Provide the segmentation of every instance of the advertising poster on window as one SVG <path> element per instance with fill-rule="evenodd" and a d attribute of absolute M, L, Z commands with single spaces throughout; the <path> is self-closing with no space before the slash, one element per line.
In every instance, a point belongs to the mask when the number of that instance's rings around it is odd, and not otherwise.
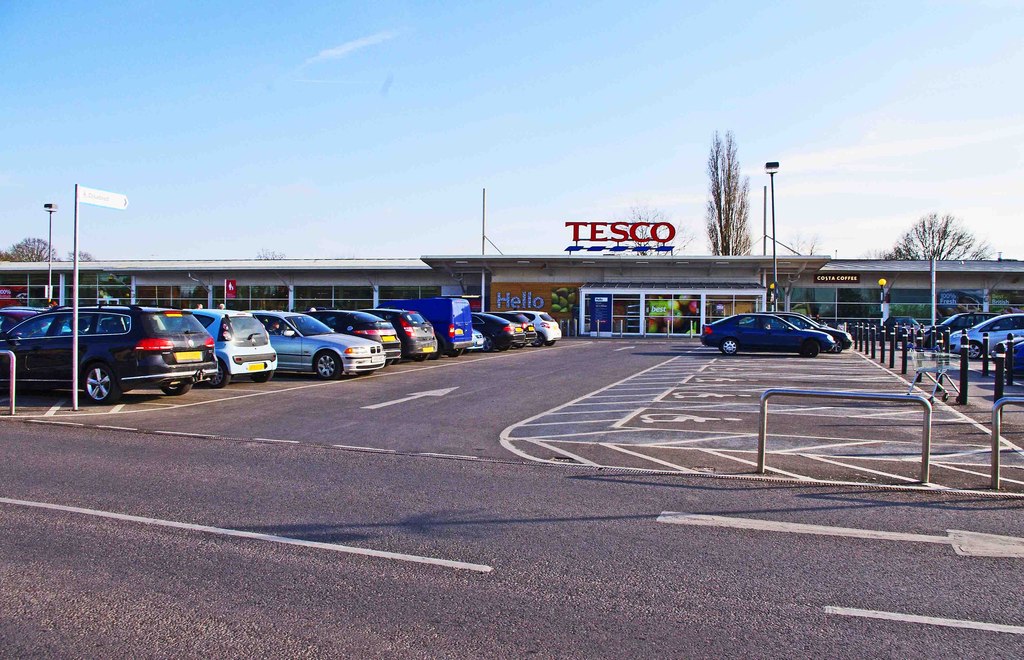
<path fill-rule="evenodd" d="M 497 282 L 491 285 L 488 310 L 493 311 L 526 310 L 546 312 L 558 320 L 575 318 L 579 311 L 579 283 L 530 283 L 526 282 L 508 283 Z"/>
<path fill-rule="evenodd" d="M 26 305 L 28 301 L 28 294 L 26 286 L 2 286 L 0 289 L 0 308 L 18 305 Z"/>

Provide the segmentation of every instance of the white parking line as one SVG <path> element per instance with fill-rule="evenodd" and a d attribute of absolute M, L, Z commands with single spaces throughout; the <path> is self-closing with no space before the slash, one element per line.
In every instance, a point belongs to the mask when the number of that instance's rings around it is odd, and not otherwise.
<path fill-rule="evenodd" d="M 632 451 L 616 445 L 608 443 L 599 443 L 600 445 L 625 454 L 634 456 L 662 465 L 666 466 L 685 474 L 700 474 L 700 472 L 689 468 L 674 464 L 670 462 L 646 455 L 638 452 Z"/>
<path fill-rule="evenodd" d="M 17 506 L 81 514 L 96 517 L 186 530 L 226 536 L 236 537 L 366 556 L 439 566 L 483 573 L 492 572 L 491 566 L 363 548 L 338 544 L 310 541 L 274 535 L 215 527 L 104 511 L 39 502 L 18 500 L 0 497 L 0 503 Z"/>
<path fill-rule="evenodd" d="M 67 399 L 62 399 L 48 409 L 43 415 L 45 417 L 50 417 L 56 414 L 62 407 L 68 403 Z"/>
<path fill-rule="evenodd" d="M 254 441 L 263 442 L 277 443 L 290 444 L 300 444 L 300 442 L 295 440 L 286 440 L 266 438 L 253 438 Z"/>
<path fill-rule="evenodd" d="M 830 448 L 834 448 L 856 446 L 870 444 L 878 444 L 883 441 L 862 440 L 864 441 L 842 442 L 803 447 L 799 447 L 769 452 L 775 454 L 782 454 L 804 452 Z"/>
<path fill-rule="evenodd" d="M 920 483 L 918 479 L 910 478 L 895 474 L 871 469 L 861 466 L 853 465 L 814 455 L 802 453 L 798 453 L 793 455 L 837 466 L 886 477 L 909 483 Z"/>
<path fill-rule="evenodd" d="M 636 346 L 626 346 L 621 348 L 613 349 L 614 352 L 617 352 L 636 348 Z"/>
<path fill-rule="evenodd" d="M 1024 634 L 1024 626 L 1009 625 L 934 617 L 864 609 L 826 606 L 824 610 L 826 614 L 876 619 L 901 622 L 995 632 L 1014 634 Z"/>
<path fill-rule="evenodd" d="M 525 439 L 529 442 L 533 444 L 547 449 L 550 451 L 561 454 L 567 457 L 589 466 L 597 467 L 598 464 L 568 451 L 558 448 L 536 439 Z"/>

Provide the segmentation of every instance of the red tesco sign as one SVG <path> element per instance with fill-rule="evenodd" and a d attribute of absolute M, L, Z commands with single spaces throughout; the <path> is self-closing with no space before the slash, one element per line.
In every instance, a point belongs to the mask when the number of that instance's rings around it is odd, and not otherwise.
<path fill-rule="evenodd" d="M 641 243 L 652 242 L 665 244 L 673 240 L 676 234 L 675 228 L 672 224 L 663 222 L 658 223 L 598 222 L 566 222 L 565 226 L 572 229 L 574 242 L 583 241 L 609 241 L 619 243 L 627 241 L 632 241 Z"/>
<path fill-rule="evenodd" d="M 225 299 L 236 299 L 237 291 L 237 283 L 235 279 L 227 279 L 224 281 Z"/>

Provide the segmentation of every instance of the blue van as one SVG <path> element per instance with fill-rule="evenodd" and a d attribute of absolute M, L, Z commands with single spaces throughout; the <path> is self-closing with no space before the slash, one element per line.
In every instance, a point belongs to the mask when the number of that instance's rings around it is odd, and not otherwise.
<path fill-rule="evenodd" d="M 438 352 L 453 357 L 459 356 L 473 344 L 472 335 L 472 315 L 469 302 L 462 298 L 447 298 L 437 297 L 420 299 L 390 300 L 386 301 L 388 307 L 416 311 L 433 325 L 435 335 L 438 340 Z"/>

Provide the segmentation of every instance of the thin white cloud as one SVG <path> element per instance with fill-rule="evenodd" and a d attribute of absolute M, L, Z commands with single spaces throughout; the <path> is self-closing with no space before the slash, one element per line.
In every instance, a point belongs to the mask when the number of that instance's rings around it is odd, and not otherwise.
<path fill-rule="evenodd" d="M 375 34 L 352 40 L 331 48 L 320 51 L 317 55 L 309 58 L 304 62 L 303 67 L 320 62 L 341 59 L 361 49 L 388 41 L 399 35 L 397 31 L 384 31 Z"/>

